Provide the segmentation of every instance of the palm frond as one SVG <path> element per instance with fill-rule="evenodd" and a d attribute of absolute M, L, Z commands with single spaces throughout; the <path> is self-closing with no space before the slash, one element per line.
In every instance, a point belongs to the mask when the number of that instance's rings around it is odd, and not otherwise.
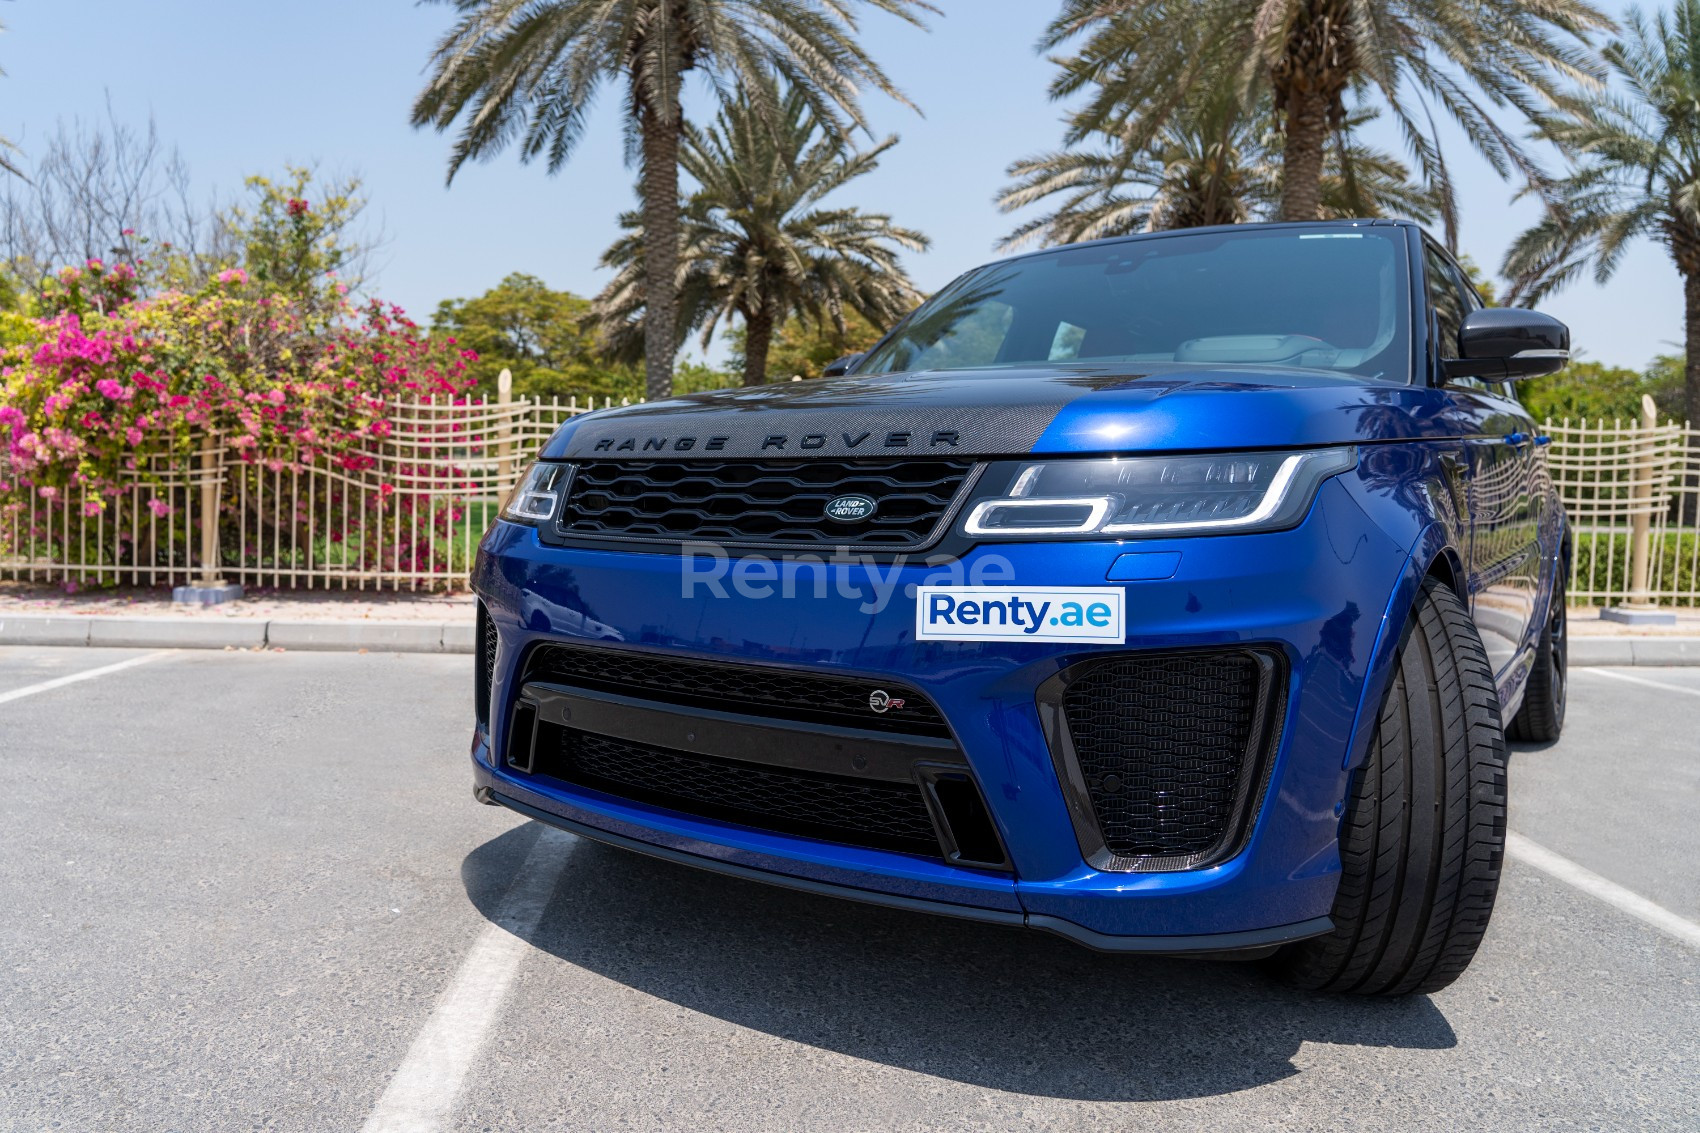
<path fill-rule="evenodd" d="M 999 242 L 999 249 L 1010 250 L 1032 244 L 1053 245 L 1154 230 L 1272 218 L 1280 197 L 1282 168 L 1267 98 L 1248 111 L 1232 95 L 1194 100 L 1184 117 L 1173 119 L 1158 138 L 1142 145 L 1131 144 L 1127 135 L 1096 134 L 1091 147 L 1066 149 L 1020 159 L 1006 170 L 1012 182 L 996 197 L 999 208 L 1007 213 L 1046 202 L 1052 211 L 1022 223 Z M 1366 111 L 1347 117 L 1325 157 L 1321 206 L 1325 217 L 1396 215 L 1428 220 L 1437 209 L 1433 194 L 1409 180 L 1409 173 L 1396 158 L 1363 144 L 1353 133 L 1374 116 Z"/>
<path fill-rule="evenodd" d="M 1603 284 L 1616 273 L 1630 244 L 1646 236 L 1664 243 L 1684 276 L 1700 278 L 1700 0 L 1675 0 L 1675 7 L 1652 18 L 1632 9 L 1622 36 L 1606 46 L 1601 54 L 1616 81 L 1610 89 L 1572 92 L 1555 101 L 1553 110 L 1536 118 L 1537 136 L 1558 145 L 1570 159 L 1565 175 L 1543 179 L 1534 186 L 1544 205 L 1544 217 L 1515 240 L 1507 252 L 1503 267 L 1516 301 L 1531 302 L 1560 288 L 1591 267 L 1593 278 Z"/>
<path fill-rule="evenodd" d="M 793 316 L 843 330 L 846 309 L 877 325 L 895 322 L 922 298 L 901 265 L 900 253 L 928 248 L 926 235 L 896 224 L 889 215 L 823 203 L 832 192 L 873 171 L 897 138 L 889 137 L 864 150 L 852 149 L 815 115 L 803 89 L 774 87 L 744 92 L 724 104 L 713 125 L 686 129 L 679 161 L 697 185 L 682 206 L 678 278 L 680 335 L 697 333 L 705 345 L 725 322 L 764 319 L 772 326 Z M 646 239 L 641 215 L 634 212 L 621 217 L 623 234 L 601 259 L 616 275 L 596 300 L 595 311 L 605 349 L 628 358 L 641 346 L 640 324 L 646 307 L 641 278 Z"/>
<path fill-rule="evenodd" d="M 1098 134 L 1119 134 L 1141 149 L 1192 113 L 1182 92 L 1228 91 L 1250 106 L 1266 94 L 1273 98 L 1279 130 L 1289 131 L 1293 114 L 1320 99 L 1335 129 L 1346 119 L 1354 102 L 1389 111 L 1449 230 L 1456 229 L 1456 208 L 1430 109 L 1455 123 L 1470 143 L 1504 176 L 1536 177 L 1540 174 L 1521 141 L 1497 117 L 1505 109 L 1526 120 L 1544 112 L 1577 89 L 1600 91 L 1604 70 L 1587 37 L 1615 26 L 1601 10 L 1586 0 L 1192 0 L 1066 0 L 1040 42 L 1043 50 L 1064 50 L 1052 91 L 1055 98 L 1085 96 L 1065 144 L 1076 145 Z"/>
<path fill-rule="evenodd" d="M 695 70 L 720 92 L 769 89 L 761 84 L 776 76 L 798 92 L 826 131 L 846 138 L 852 130 L 868 130 L 860 94 L 875 89 L 909 106 L 907 99 L 857 39 L 856 7 L 865 5 L 924 27 L 922 16 L 938 10 L 925 0 L 867 0 L 802 3 L 794 0 L 561 0 L 449 0 L 460 16 L 431 51 L 426 84 L 413 103 L 412 125 L 445 131 L 460 123 L 449 154 L 449 179 L 469 160 L 486 160 L 517 142 L 523 160 L 542 159 L 553 172 L 568 160 L 583 136 L 589 112 L 604 84 L 624 84 L 629 122 L 647 114 L 662 122 L 682 121 L 681 90 L 687 74 Z"/>

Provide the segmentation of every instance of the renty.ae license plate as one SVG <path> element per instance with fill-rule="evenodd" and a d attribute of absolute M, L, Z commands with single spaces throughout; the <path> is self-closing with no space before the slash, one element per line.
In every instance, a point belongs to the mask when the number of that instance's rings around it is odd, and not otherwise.
<path fill-rule="evenodd" d="M 1125 637 L 1125 591 L 1117 587 L 976 587 L 922 586 L 917 588 L 916 637 L 920 640 L 952 640 L 1121 642 Z"/>

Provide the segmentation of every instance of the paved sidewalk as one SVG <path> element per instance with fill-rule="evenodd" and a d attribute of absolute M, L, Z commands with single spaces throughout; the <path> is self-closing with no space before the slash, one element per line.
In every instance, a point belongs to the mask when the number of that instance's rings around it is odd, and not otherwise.
<path fill-rule="evenodd" d="M 399 593 L 352 590 L 307 591 L 259 589 L 240 601 L 205 608 L 173 605 L 168 588 L 134 589 L 68 594 L 51 587 L 0 584 L 0 645 L 73 645 L 153 648 L 187 648 L 472 653 L 476 602 L 470 594 Z"/>
<path fill-rule="evenodd" d="M 168 588 L 134 589 L 68 594 L 55 587 L 9 583 L 0 585 L 0 645 L 74 645 L 149 648 L 203 648 L 473 653 L 475 601 L 470 593 L 256 590 L 237 602 L 207 608 L 174 606 Z M 1572 607 L 1570 655 L 1572 665 L 1700 665 L 1700 610 L 1678 610 L 1674 627 L 1630 627 L 1602 620 L 1596 607 Z"/>
<path fill-rule="evenodd" d="M 1571 640 L 1580 637 L 1700 637 L 1700 608 L 1676 608 L 1661 611 L 1675 616 L 1675 624 L 1665 626 L 1627 626 L 1617 622 L 1603 619 L 1599 607 L 1573 606 L 1569 611 Z"/>
<path fill-rule="evenodd" d="M 187 607 L 173 604 L 170 587 L 124 588 L 68 593 L 61 587 L 0 581 L 0 616 L 186 617 L 200 619 L 248 619 L 306 621 L 394 620 L 401 621 L 472 622 L 475 598 L 468 592 L 445 593 L 340 589 L 317 590 L 250 588 L 243 600 L 211 607 Z"/>

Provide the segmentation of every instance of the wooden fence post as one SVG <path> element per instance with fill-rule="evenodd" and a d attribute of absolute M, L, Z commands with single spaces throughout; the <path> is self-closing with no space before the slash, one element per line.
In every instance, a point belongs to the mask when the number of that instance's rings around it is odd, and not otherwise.
<path fill-rule="evenodd" d="M 209 430 L 203 438 L 199 462 L 199 508 L 201 516 L 200 575 L 194 582 L 173 588 L 173 601 L 177 603 L 211 605 L 242 598 L 244 591 L 241 585 L 227 582 L 222 575 L 219 542 L 220 475 L 221 439 L 218 433 Z"/>
<path fill-rule="evenodd" d="M 510 478 L 513 471 L 513 437 L 516 425 L 509 411 L 513 397 L 513 377 L 510 369 L 504 367 L 499 373 L 497 385 L 497 400 L 500 413 L 500 434 L 502 438 L 498 446 L 498 477 L 500 482 L 505 484 Z"/>
<path fill-rule="evenodd" d="M 1603 619 L 1638 625 L 1675 624 L 1675 614 L 1658 609 L 1650 591 L 1652 521 L 1654 505 L 1654 482 L 1658 467 L 1657 408 L 1651 397 L 1643 394 L 1631 465 L 1631 517 L 1629 566 L 1630 572 L 1628 598 L 1622 605 L 1601 610 Z"/>
<path fill-rule="evenodd" d="M 209 431 L 203 439 L 200 460 L 201 483 L 200 490 L 200 506 L 202 522 L 201 539 L 201 576 L 197 585 L 206 589 L 224 586 L 219 563 L 219 487 L 216 474 L 218 451 L 216 434 Z"/>
<path fill-rule="evenodd" d="M 1628 605 L 1638 608 L 1649 608 L 1653 606 L 1650 594 L 1651 518 L 1655 464 L 1655 431 L 1657 424 L 1656 406 L 1650 396 L 1643 395 L 1640 429 L 1634 466 L 1632 496 L 1634 503 L 1631 521 L 1630 582 Z"/>

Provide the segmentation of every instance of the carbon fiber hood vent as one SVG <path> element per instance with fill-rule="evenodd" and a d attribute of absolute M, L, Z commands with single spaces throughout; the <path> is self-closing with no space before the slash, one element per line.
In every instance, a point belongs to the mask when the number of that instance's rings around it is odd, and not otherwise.
<path fill-rule="evenodd" d="M 665 460 L 828 457 L 885 460 L 921 454 L 940 458 L 1028 453 L 1074 392 L 1049 381 L 1026 380 L 1014 374 L 988 382 L 964 382 L 937 375 L 886 375 L 815 380 L 699 394 L 595 413 L 568 424 L 547 446 L 543 455 L 551 459 Z"/>
<path fill-rule="evenodd" d="M 1166 363 L 1104 364 L 1067 363 L 1052 367 L 873 375 L 779 383 L 755 388 L 716 391 L 587 414 L 565 423 L 541 451 L 544 459 L 671 460 L 977 458 L 1049 453 L 1202 451 L 1351 444 L 1463 436 L 1469 424 L 1448 409 L 1444 391 L 1315 370 Z"/>

